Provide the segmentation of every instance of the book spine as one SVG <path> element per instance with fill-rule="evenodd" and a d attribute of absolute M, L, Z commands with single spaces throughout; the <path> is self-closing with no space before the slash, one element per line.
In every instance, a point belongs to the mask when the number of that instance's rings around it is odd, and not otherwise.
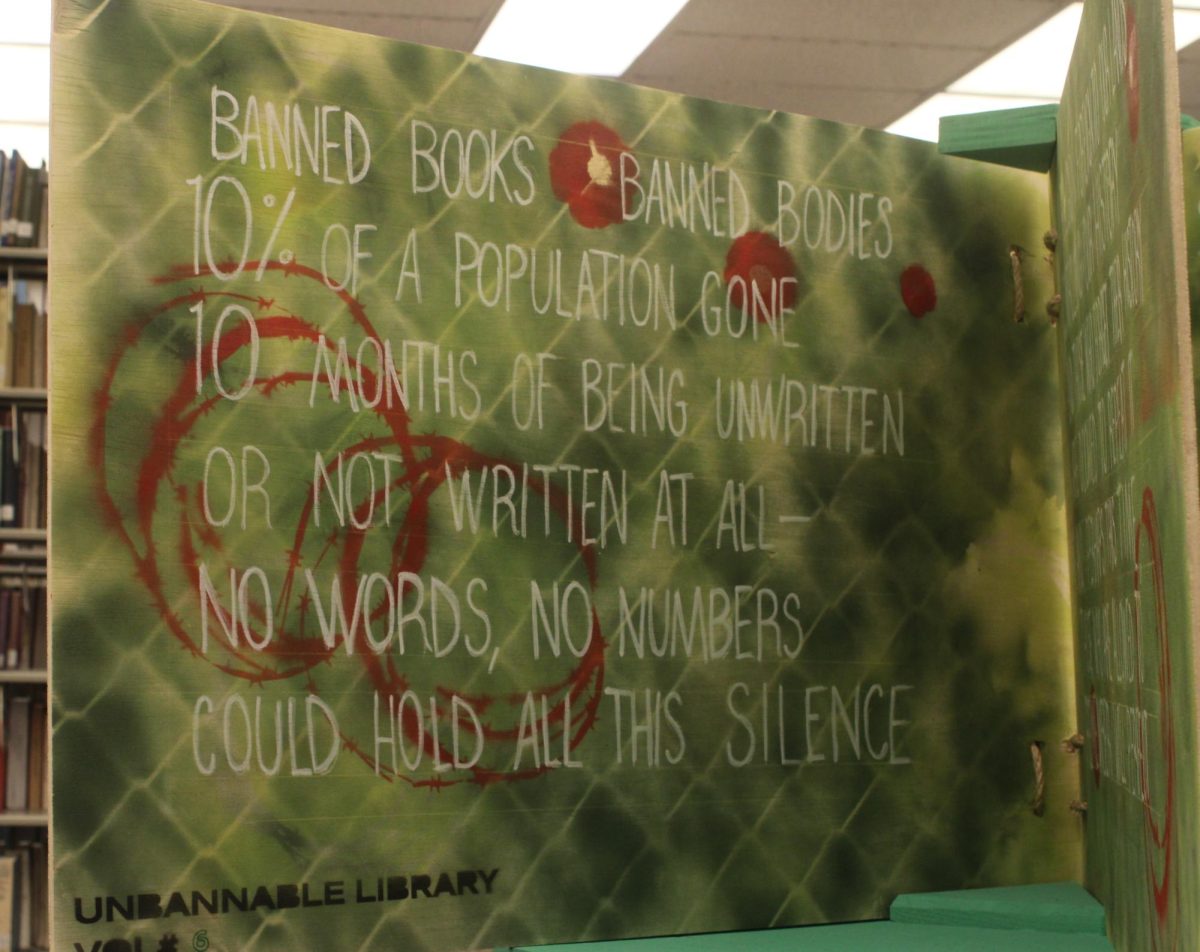
<path fill-rule="evenodd" d="M 32 247 L 34 243 L 35 221 L 35 201 L 37 197 L 37 170 L 27 168 L 23 174 L 22 186 L 17 207 L 16 236 L 16 244 L 21 247 Z"/>
<path fill-rule="evenodd" d="M 47 315 L 44 310 L 39 309 L 34 318 L 33 333 L 32 386 L 44 389 L 47 385 Z"/>
<path fill-rule="evenodd" d="M 28 789 L 27 799 L 29 810 L 42 813 L 46 808 L 45 787 L 47 744 L 47 719 L 46 702 L 43 696 L 35 695 L 31 704 L 30 747 L 30 767 L 27 779 Z"/>
<path fill-rule="evenodd" d="M 21 659 L 23 632 L 25 625 L 25 599 L 21 586 L 13 587 L 9 605 L 9 609 L 11 613 L 9 627 L 10 636 L 6 651 L 6 667 L 10 670 L 16 670 L 22 666 Z"/>
<path fill-rule="evenodd" d="M 47 597 L 45 585 L 34 588 L 34 636 L 32 656 L 32 665 L 34 669 L 43 671 L 47 669 L 48 661 L 48 651 L 47 634 L 48 626 Z"/>
<path fill-rule="evenodd" d="M 19 881 L 16 855 L 9 853 L 0 856 L 0 952 L 13 952 L 17 949 L 18 933 L 19 903 L 17 894 Z"/>
<path fill-rule="evenodd" d="M 8 759 L 9 742 L 8 735 L 7 704 L 8 700 L 5 686 L 0 684 L 0 812 L 8 810 L 7 793 Z"/>
<path fill-rule="evenodd" d="M 24 176 L 25 164 L 18 151 L 13 150 L 10 160 L 10 174 L 6 183 L 3 198 L 3 239 L 1 243 L 7 246 L 17 245 L 17 213 L 17 203 Z"/>
<path fill-rule="evenodd" d="M 11 378 L 9 372 L 11 331 L 12 321 L 13 299 L 12 288 L 5 286 L 0 286 L 0 387 L 10 386 Z"/>
<path fill-rule="evenodd" d="M 49 447 L 48 419 L 46 411 L 35 411 L 31 416 L 31 431 L 36 439 L 31 449 L 31 453 L 37 460 L 37 477 L 33 489 L 36 494 L 37 503 L 33 525 L 44 528 L 48 523 Z"/>
<path fill-rule="evenodd" d="M 17 154 L 15 150 L 6 162 L 6 173 L 0 187 L 0 246 L 8 246 L 11 242 L 11 215 L 13 186 L 16 170 Z"/>
<path fill-rule="evenodd" d="M 23 301 L 18 303 L 14 310 L 13 323 L 12 358 L 11 379 L 15 387 L 28 387 L 32 383 L 33 344 L 32 340 L 37 311 L 33 304 Z"/>
<path fill-rule="evenodd" d="M 11 628 L 11 604 L 14 597 L 14 590 L 6 587 L 0 590 L 0 668 L 7 668 L 8 646 L 12 637 Z"/>
<path fill-rule="evenodd" d="M 49 194 L 48 190 L 49 178 L 48 171 L 44 163 L 39 172 L 38 221 L 35 239 L 36 247 L 44 249 L 48 247 L 49 239 L 48 229 L 49 219 Z"/>
<path fill-rule="evenodd" d="M 19 907 L 16 917 L 16 940 L 18 950 L 29 950 L 32 945 L 32 921 L 33 917 L 32 902 L 32 837 L 30 831 L 23 831 L 18 847 L 16 868 L 18 876 L 18 884 L 15 896 Z"/>
<path fill-rule="evenodd" d="M 31 698 L 26 694 L 17 694 L 9 697 L 6 730 L 8 742 L 6 777 L 6 806 L 9 811 L 22 812 L 28 809 L 27 793 L 28 789 L 30 725 L 30 712 Z"/>
<path fill-rule="evenodd" d="M 14 643 L 10 645 L 8 659 L 10 669 L 21 669 L 29 667 L 29 660 L 32 643 L 32 617 L 30 593 L 27 585 L 14 590 L 14 613 L 17 620 Z"/>
<path fill-rule="evenodd" d="M 12 428 L 6 425 L 0 428 L 0 527 L 15 527 L 17 522 L 18 476 L 14 446 L 14 434 Z"/>
<path fill-rule="evenodd" d="M 11 176 L 10 161 L 8 156 L 4 152 L 0 151 L 0 245 L 5 244 L 6 230 L 4 226 L 5 219 L 3 214 L 4 206 L 4 197 L 9 186 L 9 181 Z"/>
<path fill-rule="evenodd" d="M 50 948 L 49 931 L 49 876 L 47 843 L 43 833 L 33 836 L 30 852 L 32 887 L 31 902 L 32 908 L 31 929 L 32 933 L 31 948 L 45 950 Z"/>

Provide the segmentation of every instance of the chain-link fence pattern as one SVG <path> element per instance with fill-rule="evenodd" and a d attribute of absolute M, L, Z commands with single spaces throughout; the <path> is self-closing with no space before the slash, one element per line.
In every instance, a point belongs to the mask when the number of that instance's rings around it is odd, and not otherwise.
<path fill-rule="evenodd" d="M 111 1 L 67 6 L 58 23 L 56 152 L 53 387 L 55 863 L 59 937 L 199 932 L 216 948 L 449 948 L 872 918 L 897 891 L 1068 877 L 1078 868 L 1078 830 L 1064 817 L 1033 817 L 1028 743 L 1073 731 L 1054 355 L 1048 330 L 1010 325 L 1009 244 L 1038 242 L 1046 196 L 1029 178 L 940 159 L 933 148 L 861 130 L 532 70 L 190 4 Z M 705 332 L 723 302 L 730 229 L 667 227 L 656 217 L 586 230 L 553 194 L 549 159 L 565 130 L 587 120 L 613 130 L 650 176 L 737 173 L 751 230 L 774 232 L 779 179 L 818 195 L 824 229 L 857 207 L 858 254 L 799 239 L 790 250 L 799 280 L 789 345 Z M 532 204 L 412 190 L 414 134 L 481 142 L 526 136 Z M 248 888 L 344 882 L 345 905 L 81 926 L 96 897 Z M 322 105 L 354 113 L 371 141 L 371 174 L 354 186 L 280 167 L 283 131 L 265 126 L 266 103 L 310 124 Z M 479 769 L 437 770 L 410 737 L 394 760 L 372 707 L 409 689 L 446 752 L 453 695 L 470 700 L 488 736 Z M 228 568 L 262 567 L 279 653 L 225 652 L 216 614 L 200 653 L 199 563 L 228 612 Z M 317 333 L 355 353 L 387 340 L 409 372 L 408 411 L 388 414 L 334 398 Z M 356 452 L 395 455 L 389 496 L 355 482 L 347 506 L 377 501 L 374 525 L 359 534 L 336 526 L 330 494 L 310 516 L 316 452 L 327 461 Z M 228 304 L 244 306 L 263 334 L 255 368 L 246 345 L 220 357 L 223 381 L 256 380 L 237 402 L 189 392 L 199 319 L 203 351 Z M 415 618 L 381 655 L 364 649 L 415 606 L 412 586 L 390 614 L 385 590 L 407 566 L 424 581 L 427 630 L 434 577 L 458 596 L 462 639 L 441 658 Z M 203 516 L 203 472 L 215 445 L 237 465 L 269 460 L 270 526 L 256 495 L 219 531 Z M 236 96 L 244 124 L 252 93 L 278 168 L 211 159 L 213 87 Z M 778 439 L 717 437 L 731 418 L 716 381 L 809 401 Z M 799 658 L 781 656 L 771 625 L 747 624 L 721 659 L 720 605 L 758 611 L 761 590 L 786 597 L 805 634 Z M 316 275 L 328 227 L 364 225 L 360 312 Z M 495 892 L 376 902 L 381 878 L 495 869 Z M 529 537 L 514 538 L 506 504 L 485 497 L 480 531 L 455 525 L 464 485 L 508 465 Z M 319 625 L 341 578 L 347 613 L 367 575 L 377 573 L 355 651 L 326 650 Z M 651 546 L 662 471 L 691 474 L 687 544 Z M 543 429 L 513 426 L 513 360 L 548 352 Z M 531 579 L 546 593 L 571 591 L 561 658 L 532 655 Z M 674 319 L 639 328 L 614 303 L 657 265 L 675 292 Z M 311 749 L 305 699 L 312 694 L 336 716 L 342 749 L 327 776 L 292 775 L 319 760 L 330 735 L 318 712 Z M 658 368 L 688 406 L 680 436 L 631 401 L 658 398 Z M 905 304 L 899 276 L 915 263 L 936 281 L 937 308 L 918 319 Z M 263 725 L 246 774 L 225 759 L 222 718 L 231 710 L 235 762 L 245 747 L 236 727 L 257 708 Z M 593 429 L 582 413 L 582 379 L 600 366 L 612 418 Z M 674 655 L 634 657 L 634 621 L 645 616 L 651 646 L 674 630 Z M 492 241 L 509 281 L 455 264 Z M 246 269 L 230 282 L 206 273 L 204 237 L 220 270 L 233 271 L 245 238 L 244 207 L 252 222 Z M 883 452 L 883 399 L 903 415 L 903 452 Z M 650 741 L 616 743 L 634 713 L 657 724 Z M 1051 803 L 1066 802 L 1077 781 L 1067 767 L 1051 771 Z M 732 528 L 722 507 L 728 479 L 748 487 Z M 245 611 L 261 635 L 267 603 L 251 580 Z M 1030 256 L 1027 294 L 1046 296 L 1047 272 Z M 296 265 L 253 271 L 268 243 Z M 489 653 L 469 657 L 486 632 L 467 591 L 488 615 Z M 532 773 L 546 755 L 583 764 Z M 513 278 L 522 252 L 542 274 Z M 589 261 L 593 295 L 580 294 L 582 259 Z M 510 192 L 526 180 L 506 153 Z M 606 544 L 580 545 L 583 527 Z"/>

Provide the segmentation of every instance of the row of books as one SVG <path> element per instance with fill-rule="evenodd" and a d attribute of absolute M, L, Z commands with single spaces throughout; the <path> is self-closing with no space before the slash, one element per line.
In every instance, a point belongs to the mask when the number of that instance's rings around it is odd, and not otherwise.
<path fill-rule="evenodd" d="M 44 161 L 39 168 L 30 167 L 16 149 L 9 156 L 0 151 L 0 246 L 29 247 L 45 248 L 47 244 L 48 202 L 48 171 Z"/>
<path fill-rule="evenodd" d="M 47 838 L 45 829 L 19 829 L 9 828 L 0 835 L 0 939 L 0 952 L 10 950 L 49 949 L 49 920 L 48 911 L 49 871 Z"/>
<path fill-rule="evenodd" d="M 35 685 L 0 685 L 0 811 L 40 813 L 48 809 L 48 723 L 45 687 Z M 0 951 L 49 948 L 49 878 L 46 828 L 0 827 Z M 43 527 L 46 522 L 46 411 L 8 406 L 0 409 L 0 527 Z M 0 284 L 0 387 L 45 388 L 47 380 L 47 315 L 45 281 L 20 277 L 10 285 Z M 46 669 L 47 660 L 47 600 L 44 567 L 0 562 L 0 669 Z M 38 169 L 29 165 L 16 150 L 0 154 L 0 246 L 44 248 L 48 245 L 48 172 L 44 162 Z M 19 560 L 43 558 L 46 549 L 5 543 L 2 554 Z"/>
<path fill-rule="evenodd" d="M 41 528 L 47 525 L 47 474 L 48 470 L 46 409 L 28 408 L 11 405 L 0 409 L 0 528 Z"/>
<path fill-rule="evenodd" d="M 44 568 L 28 566 L 23 563 L 11 568 L 12 575 L 0 577 L 0 670 L 32 670 L 45 671 L 47 667 L 47 594 L 45 584 Z"/>
<path fill-rule="evenodd" d="M 47 745 L 48 724 L 45 685 L 6 684 L 0 686 L 0 711 L 3 717 L 3 755 L 0 761 L 3 777 L 0 789 L 4 801 L 0 802 L 0 811 L 11 813 L 44 813 L 48 806 Z"/>
<path fill-rule="evenodd" d="M 46 282 L 39 280 L 20 279 L 14 282 L 11 288 L 0 286 L 0 387 L 22 387 L 45 388 L 47 381 L 47 315 Z"/>

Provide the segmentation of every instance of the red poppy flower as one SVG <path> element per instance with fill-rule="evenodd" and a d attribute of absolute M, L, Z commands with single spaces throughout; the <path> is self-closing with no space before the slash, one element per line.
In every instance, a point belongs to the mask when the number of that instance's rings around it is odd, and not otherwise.
<path fill-rule="evenodd" d="M 763 232 L 746 232 L 734 240 L 727 254 L 724 278 L 729 287 L 729 298 L 731 303 L 745 312 L 749 311 L 758 322 L 773 321 L 783 309 L 790 309 L 795 305 L 797 294 L 796 267 L 791 255 L 774 237 Z"/>
<path fill-rule="evenodd" d="M 596 121 L 585 121 L 570 126 L 560 137 L 549 157 L 549 167 L 552 189 L 558 199 L 567 203 L 572 217 L 586 228 L 602 228 L 622 220 L 622 207 L 620 185 L 620 155 L 629 150 L 616 132 Z"/>
<path fill-rule="evenodd" d="M 900 277 L 900 286 L 901 296 L 908 311 L 914 318 L 921 318 L 936 308 L 937 294 L 934 279 L 926 269 L 919 264 L 912 264 L 903 271 Z"/>
<path fill-rule="evenodd" d="M 1136 27 L 1136 16 L 1133 4 L 1127 2 L 1125 8 L 1126 42 L 1127 42 L 1125 67 L 1126 91 L 1130 140 L 1136 144 L 1138 136 L 1140 120 L 1140 95 L 1138 71 L 1138 37 Z"/>

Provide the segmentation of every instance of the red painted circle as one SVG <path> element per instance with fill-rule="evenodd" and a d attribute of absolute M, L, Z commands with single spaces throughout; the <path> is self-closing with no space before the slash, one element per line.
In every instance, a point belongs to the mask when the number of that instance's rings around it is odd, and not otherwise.
<path fill-rule="evenodd" d="M 180 509 L 174 533 L 176 566 L 198 590 L 198 547 L 221 551 L 221 535 L 202 517 L 199 488 L 180 484 L 174 476 L 176 453 L 199 421 L 220 408 L 222 398 L 196 398 L 196 360 L 186 361 L 173 391 L 163 402 L 137 465 L 137 512 L 125 516 L 107 485 L 108 427 L 116 386 L 129 371 L 124 362 L 158 318 L 211 298 L 272 310 L 274 303 L 227 291 L 189 290 L 127 324 L 120 345 L 109 362 L 96 398 L 89 443 L 101 514 L 132 556 L 137 580 L 147 589 L 164 624 L 187 650 L 226 675 L 255 684 L 304 677 L 307 689 L 316 692 L 313 669 L 338 661 L 338 647 L 282 629 L 261 652 L 216 639 L 210 642 L 211 655 L 202 652 L 193 629 L 183 621 L 169 598 L 163 572 L 170 553 L 162 552 L 155 532 L 164 488 Z M 512 461 L 482 455 L 459 441 L 437 436 L 413 436 L 406 410 L 381 406 L 374 410 L 388 434 L 358 441 L 341 453 L 386 449 L 402 458 L 402 469 L 390 488 L 408 491 L 410 504 L 392 543 L 390 572 L 420 572 L 429 551 L 429 500 L 451 473 Z M 561 681 L 528 689 L 549 698 L 548 712 L 533 726 L 576 750 L 594 726 L 603 692 L 605 642 L 593 608 L 591 642 L 580 662 Z M 361 627 L 355 633 L 355 653 L 381 695 L 398 697 L 406 687 L 404 673 L 369 650 Z M 366 534 L 351 528 L 332 533 L 324 551 L 336 560 L 350 598 Z M 298 316 L 283 311 L 255 319 L 260 340 L 320 341 L 318 329 Z M 549 769 L 544 766 L 516 772 L 477 765 L 461 778 L 396 776 L 412 785 L 441 787 L 463 782 L 486 783 L 535 777 Z M 302 565 L 301 550 L 311 527 L 311 497 L 297 520 L 283 591 L 288 591 Z M 548 506 L 560 520 L 578 523 L 579 515 L 559 488 L 538 482 L 530 488 L 548 498 Z M 314 381 L 313 374 L 290 372 L 255 379 L 252 391 L 266 400 L 279 387 Z M 244 323 L 222 335 L 217 366 L 237 355 L 250 341 L 249 327 Z M 479 705 L 484 738 L 514 741 L 516 730 L 496 727 L 487 715 L 496 698 L 460 696 Z M 345 292 L 335 292 L 358 328 L 379 340 L 360 303 Z M 592 546 L 578 547 L 593 593 L 598 585 L 597 557 Z M 325 285 L 319 273 L 294 263 L 266 267 Z M 165 285 L 196 280 L 188 268 L 180 268 L 156 282 Z M 343 744 L 374 768 L 375 764 L 353 738 L 343 734 Z M 435 755 L 433 737 L 427 731 L 422 738 L 426 754 Z M 418 740 L 416 724 L 401 724 L 411 740 Z M 448 699 L 454 688 L 440 684 L 435 692 Z M 437 751 L 445 761 L 450 754 L 443 745 Z M 217 367 L 200 368 L 202 378 Z M 572 711 L 571 723 L 565 723 L 568 704 Z M 392 772 L 380 764 L 379 772 L 387 777 Z M 500 700 L 515 707 L 513 696 Z M 361 500 L 364 507 L 379 500 Z"/>
<path fill-rule="evenodd" d="M 1172 923 L 1174 887 L 1173 876 L 1175 844 L 1174 830 L 1177 769 L 1174 724 L 1171 714 L 1172 682 L 1164 564 L 1159 535 L 1159 524 L 1153 492 L 1148 486 L 1143 492 L 1143 502 L 1135 540 L 1133 588 L 1135 603 L 1135 636 L 1139 649 L 1136 654 L 1137 705 L 1139 711 L 1144 709 L 1140 646 L 1142 641 L 1141 609 L 1142 589 L 1141 563 L 1143 539 L 1147 545 L 1151 568 L 1150 590 L 1155 612 L 1155 646 L 1158 652 L 1157 688 L 1160 699 L 1159 741 L 1166 770 L 1162 825 L 1155 818 L 1147 768 L 1150 753 L 1144 720 L 1139 719 L 1139 744 L 1142 767 L 1141 785 L 1146 832 L 1146 870 L 1152 897 L 1155 948 L 1174 948 Z"/>

